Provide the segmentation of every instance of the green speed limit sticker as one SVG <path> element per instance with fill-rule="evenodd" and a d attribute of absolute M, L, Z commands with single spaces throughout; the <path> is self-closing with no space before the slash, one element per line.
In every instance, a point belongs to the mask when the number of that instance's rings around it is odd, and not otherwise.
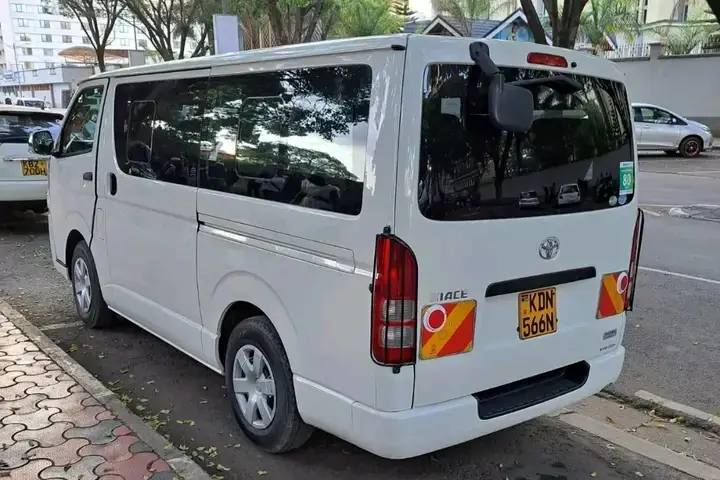
<path fill-rule="evenodd" d="M 634 189 L 634 162 L 621 162 L 619 172 L 619 195 L 629 195 L 633 193 Z"/>

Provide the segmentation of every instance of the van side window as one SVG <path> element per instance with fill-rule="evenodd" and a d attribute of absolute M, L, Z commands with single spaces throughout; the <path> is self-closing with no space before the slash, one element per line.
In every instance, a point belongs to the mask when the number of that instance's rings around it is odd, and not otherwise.
<path fill-rule="evenodd" d="M 94 86 L 81 91 L 75 102 L 69 110 L 68 117 L 60 136 L 60 153 L 64 156 L 71 156 L 91 152 L 93 149 L 99 117 L 99 111 L 104 88 L 100 86 Z"/>
<path fill-rule="evenodd" d="M 371 68 L 367 64 L 301 69 L 213 78 L 209 87 L 201 155 L 205 166 L 201 163 L 200 187 L 235 194 L 357 216 L 361 210 L 365 168 L 365 157 L 372 78 Z"/>
<path fill-rule="evenodd" d="M 200 135 L 207 83 L 205 78 L 123 84 L 118 86 L 115 97 L 115 116 L 114 127 L 116 155 L 119 168 L 128 175 L 196 187 L 200 144 Z"/>

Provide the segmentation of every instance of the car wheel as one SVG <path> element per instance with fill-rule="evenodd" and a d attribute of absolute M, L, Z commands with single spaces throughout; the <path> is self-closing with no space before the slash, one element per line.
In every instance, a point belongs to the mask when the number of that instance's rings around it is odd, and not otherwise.
<path fill-rule="evenodd" d="M 670 156 L 675 156 L 677 153 L 677 151 L 675 150 L 665 150 L 664 153 Z"/>
<path fill-rule="evenodd" d="M 79 241 L 74 250 L 70 267 L 70 277 L 72 285 L 74 301 L 77 312 L 86 327 L 93 329 L 105 328 L 113 324 L 115 320 L 115 314 L 108 307 L 103 298 L 94 260 L 89 248 L 84 241 Z"/>
<path fill-rule="evenodd" d="M 310 437 L 313 431 L 312 427 L 304 423 L 297 409 L 292 374 L 287 357 L 279 336 L 268 318 L 262 315 L 248 318 L 236 326 L 229 339 L 225 361 L 226 388 L 228 392 L 233 413 L 245 435 L 254 443 L 267 452 L 272 453 L 286 452 L 302 446 Z"/>
<path fill-rule="evenodd" d="M 681 142 L 679 150 L 682 156 L 688 158 L 697 157 L 700 153 L 702 149 L 702 141 L 699 137 L 691 136 L 686 138 Z"/>

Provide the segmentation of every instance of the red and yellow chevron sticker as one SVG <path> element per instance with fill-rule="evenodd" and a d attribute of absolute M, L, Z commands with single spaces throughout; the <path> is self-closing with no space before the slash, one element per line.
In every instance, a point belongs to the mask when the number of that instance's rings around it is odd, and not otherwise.
<path fill-rule="evenodd" d="M 596 318 L 599 319 L 617 315 L 625 311 L 626 297 L 629 281 L 628 274 L 624 271 L 602 275 Z"/>
<path fill-rule="evenodd" d="M 441 303 L 424 306 L 422 310 L 421 342 L 420 359 L 431 359 L 469 352 L 473 347 L 474 332 L 477 302 L 473 300 L 466 300 L 461 302 Z"/>

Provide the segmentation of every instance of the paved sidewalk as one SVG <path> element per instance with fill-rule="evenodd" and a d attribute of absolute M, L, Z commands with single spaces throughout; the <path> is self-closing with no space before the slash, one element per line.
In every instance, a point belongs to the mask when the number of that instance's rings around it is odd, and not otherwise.
<path fill-rule="evenodd" d="M 94 397 L 64 369 L 39 348 L 38 343 L 33 341 L 20 329 L 0 311 L 0 477 L 16 480 L 47 480 L 51 479 L 74 480 L 165 480 L 179 478 L 168 463 L 146 443 L 140 440 L 139 435 Z"/>

